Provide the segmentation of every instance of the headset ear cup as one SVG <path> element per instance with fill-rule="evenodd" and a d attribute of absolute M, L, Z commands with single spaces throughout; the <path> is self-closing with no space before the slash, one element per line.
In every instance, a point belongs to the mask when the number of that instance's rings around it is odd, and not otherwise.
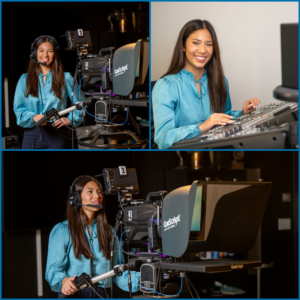
<path fill-rule="evenodd" d="M 37 52 L 35 47 L 33 50 L 33 58 L 36 62 L 37 60 Z"/>
<path fill-rule="evenodd" d="M 79 193 L 77 192 L 73 192 L 69 194 L 68 199 L 69 202 L 71 206 L 73 206 L 76 210 L 78 207 L 77 203 L 78 204 L 81 204 L 81 197 Z"/>

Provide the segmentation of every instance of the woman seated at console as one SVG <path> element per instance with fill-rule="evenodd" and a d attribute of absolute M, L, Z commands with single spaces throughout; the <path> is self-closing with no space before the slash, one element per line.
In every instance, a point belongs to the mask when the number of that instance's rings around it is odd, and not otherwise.
<path fill-rule="evenodd" d="M 224 125 L 233 123 L 233 119 L 245 114 L 247 114 L 255 110 L 260 101 L 257 97 L 244 102 L 242 111 L 233 111 L 231 108 L 231 102 L 228 82 L 224 74 L 221 61 L 219 47 L 216 34 L 213 27 L 208 21 L 196 20 L 192 20 L 184 25 L 179 34 L 168 71 L 156 83 L 153 90 L 152 99 L 155 130 L 155 134 L 154 139 L 160 149 L 168 148 L 178 141 L 191 138 L 209 130 L 215 126 L 220 125 Z"/>
<path fill-rule="evenodd" d="M 105 209 L 105 200 L 103 195 L 101 183 L 93 177 L 85 175 L 77 178 L 72 184 L 68 198 L 67 209 L 67 220 L 58 224 L 52 229 L 49 239 L 48 254 L 46 270 L 46 279 L 49 283 L 53 291 L 58 292 L 58 298 L 62 297 L 61 292 L 65 295 L 71 295 L 72 298 L 88 298 L 92 293 L 94 298 L 99 298 L 98 294 L 103 298 L 108 298 L 105 288 L 110 287 L 110 278 L 101 281 L 96 288 L 96 297 L 94 291 L 87 287 L 79 291 L 74 284 L 75 277 L 79 276 L 83 273 L 94 276 L 100 275 L 110 270 L 110 265 L 111 251 L 110 246 L 112 238 L 113 228 L 108 224 Z M 123 290 L 128 291 L 128 278 L 125 271 L 120 277 L 114 276 L 113 281 Z M 133 292 L 137 291 L 140 277 L 140 273 L 131 271 L 132 289 Z M 119 265 L 118 243 L 114 244 L 113 266 Z M 93 206 L 84 206 L 76 205 L 76 203 L 84 205 L 88 204 Z M 120 259 L 124 262 L 123 255 Z"/>
<path fill-rule="evenodd" d="M 66 108 L 67 104 L 67 98 L 72 99 L 74 103 L 86 100 L 82 93 L 79 99 L 78 86 L 74 86 L 73 98 L 72 96 L 73 78 L 70 73 L 64 73 L 59 53 L 59 46 L 56 40 L 50 36 L 40 36 L 31 44 L 30 64 L 29 62 L 28 73 L 23 74 L 19 80 L 16 88 L 13 107 L 16 117 L 18 125 L 24 128 L 24 133 L 22 149 L 61 149 L 68 148 L 68 134 L 66 126 L 73 124 L 74 128 L 78 126 L 83 122 L 83 115 L 82 111 L 75 110 L 66 117 L 65 116 L 53 121 L 45 122 L 38 127 L 35 127 L 35 123 L 39 121 L 45 116 L 46 112 L 54 108 L 60 111 Z"/>

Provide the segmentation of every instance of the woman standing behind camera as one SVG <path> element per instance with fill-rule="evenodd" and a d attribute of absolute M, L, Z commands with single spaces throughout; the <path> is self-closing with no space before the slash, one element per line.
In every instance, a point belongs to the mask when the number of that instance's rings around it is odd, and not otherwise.
<path fill-rule="evenodd" d="M 220 55 L 220 51 L 216 34 L 214 29 L 209 22 L 196 19 L 188 22 L 184 25 L 179 34 L 168 71 L 162 78 L 158 80 L 153 89 L 152 98 L 155 132 L 154 138 L 160 149 L 168 148 L 178 141 L 194 137 L 218 125 L 224 125 L 233 123 L 233 119 L 245 114 L 252 112 L 261 101 L 256 97 L 246 101 L 245 102 L 241 111 L 232 111 L 228 82 L 224 75 Z"/>
<path fill-rule="evenodd" d="M 52 290 L 59 293 L 57 297 L 61 298 L 61 293 L 69 295 L 73 298 L 88 298 L 94 292 L 89 288 L 78 291 L 73 282 L 76 276 L 80 276 L 83 273 L 94 276 L 102 274 L 110 270 L 110 265 L 111 251 L 110 247 L 113 228 L 108 224 L 105 209 L 105 203 L 100 182 L 95 177 L 85 175 L 77 178 L 72 184 L 68 198 L 71 199 L 72 205 L 68 199 L 67 208 L 67 221 L 57 224 L 52 230 L 49 237 L 48 254 L 46 270 L 46 279 L 49 283 Z M 128 278 L 124 272 L 121 276 L 114 276 L 113 281 L 123 290 L 128 291 Z M 110 286 L 110 277 L 99 283 L 96 288 L 96 295 L 99 294 L 102 298 L 107 298 L 105 288 Z M 132 291 L 135 292 L 140 288 L 135 283 L 139 284 L 140 280 L 140 273 L 131 271 L 132 285 Z M 113 266 L 119 264 L 118 243 L 115 243 L 114 247 Z M 84 205 L 93 205 L 87 206 L 76 205 L 76 203 Z M 124 262 L 123 255 L 120 259 Z"/>
<path fill-rule="evenodd" d="M 35 123 L 44 117 L 46 112 L 53 108 L 59 111 L 65 109 L 67 105 L 67 97 L 72 98 L 72 92 L 73 78 L 70 73 L 64 73 L 59 52 L 59 46 L 56 40 L 50 36 L 40 36 L 32 43 L 31 48 L 30 63 L 28 69 L 28 73 L 23 74 L 19 80 L 16 88 L 14 102 L 14 111 L 16 115 L 18 125 L 24 128 L 24 135 L 22 149 L 62 149 L 67 148 L 67 130 L 66 126 L 70 125 L 72 121 L 72 112 L 67 118 L 63 117 L 54 121 L 45 122 L 39 127 L 35 127 Z M 75 110 L 73 113 L 73 126 L 77 128 L 83 121 L 83 117 L 82 112 Z M 77 86 L 75 86 L 75 92 L 73 98 L 73 102 L 84 101 L 84 97 L 82 94 L 80 100 Z"/>

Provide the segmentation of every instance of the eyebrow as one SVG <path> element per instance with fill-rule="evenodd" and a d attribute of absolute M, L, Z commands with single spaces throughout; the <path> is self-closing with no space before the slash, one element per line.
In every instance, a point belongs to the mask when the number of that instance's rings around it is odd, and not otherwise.
<path fill-rule="evenodd" d="M 94 189 L 92 188 L 86 188 L 92 190 Z M 101 189 L 97 189 L 97 191 L 101 191 Z"/>
<path fill-rule="evenodd" d="M 193 40 L 200 41 L 202 40 L 197 39 L 193 39 Z M 206 41 L 209 42 L 213 42 L 211 41 Z"/>

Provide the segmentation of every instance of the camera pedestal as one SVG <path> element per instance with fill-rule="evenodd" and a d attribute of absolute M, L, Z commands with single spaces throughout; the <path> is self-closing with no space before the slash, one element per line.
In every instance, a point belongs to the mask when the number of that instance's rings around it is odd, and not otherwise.
<path fill-rule="evenodd" d="M 122 130 L 115 127 L 117 126 L 104 126 L 91 132 L 87 137 L 81 138 L 78 141 L 79 145 L 89 148 L 98 149 L 124 149 L 141 148 L 147 145 L 148 140 L 140 137 L 137 137 L 135 133 L 134 133 L 129 130 Z M 128 143 L 125 142 L 121 144 L 118 143 L 118 141 L 128 141 Z M 135 141 L 135 143 L 130 144 L 131 139 Z"/>

